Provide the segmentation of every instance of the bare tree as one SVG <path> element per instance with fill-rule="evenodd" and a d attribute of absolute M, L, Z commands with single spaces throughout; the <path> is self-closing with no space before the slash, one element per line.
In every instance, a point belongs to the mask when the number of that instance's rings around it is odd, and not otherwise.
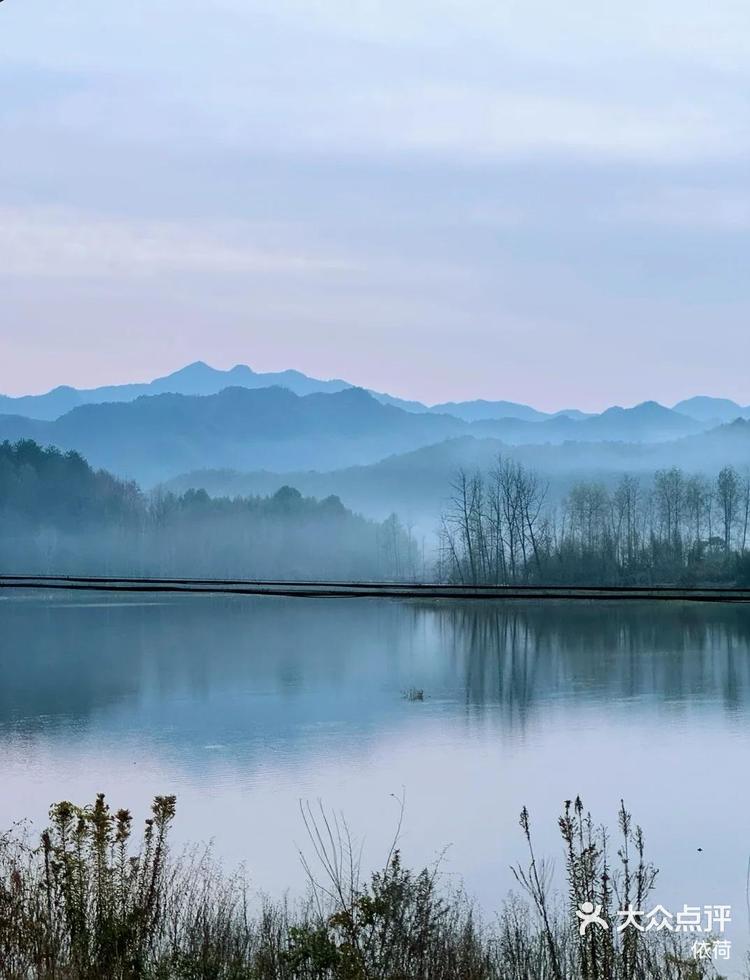
<path fill-rule="evenodd" d="M 716 483 L 716 497 L 718 502 L 723 528 L 724 549 L 726 553 L 730 552 L 732 532 L 737 516 L 740 499 L 740 481 L 737 473 L 732 466 L 725 466 L 719 473 Z"/>

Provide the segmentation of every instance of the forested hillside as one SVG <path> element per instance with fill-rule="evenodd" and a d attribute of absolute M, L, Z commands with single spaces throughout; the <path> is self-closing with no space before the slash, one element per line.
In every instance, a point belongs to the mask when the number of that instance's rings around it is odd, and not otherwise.
<path fill-rule="evenodd" d="M 470 472 L 491 469 L 498 455 L 514 460 L 537 473 L 549 486 L 547 505 L 559 505 L 575 483 L 594 480 L 613 491 L 623 475 L 637 476 L 645 485 L 657 471 L 677 467 L 688 473 L 714 480 L 722 468 L 730 465 L 743 474 L 750 464 L 750 422 L 740 419 L 708 431 L 657 445 L 620 442 L 576 443 L 510 446 L 497 439 L 462 436 L 407 453 L 391 456 L 371 465 L 352 467 L 329 472 L 302 471 L 276 473 L 265 470 L 252 471 L 196 469 L 164 484 L 176 492 L 202 487 L 211 495 L 270 495 L 288 482 L 306 495 L 322 497 L 336 492 L 351 508 L 381 520 L 394 510 L 426 534 L 433 534 L 446 500 L 452 475 L 460 468 Z"/>
<path fill-rule="evenodd" d="M 212 498 L 204 491 L 144 494 L 135 483 L 120 480 L 105 471 L 94 471 L 80 455 L 24 441 L 0 444 L 0 570 L 11 572 L 184 576 L 392 578 L 415 575 L 416 548 L 395 515 L 380 524 L 351 513 L 335 495 L 322 500 L 303 497 L 295 488 L 283 487 L 270 497 Z"/>
<path fill-rule="evenodd" d="M 26 441 L 0 444 L 0 569 L 7 572 L 106 574 L 201 577 L 251 577 L 366 579 L 436 579 L 466 583 L 512 584 L 522 582 L 612 584 L 750 582 L 750 473 L 726 465 L 712 478 L 671 467 L 646 476 L 627 474 L 608 484 L 600 480 L 577 480 L 562 498 L 554 498 L 543 475 L 512 458 L 498 457 L 492 467 L 458 471 L 441 486 L 446 505 L 430 536 L 418 544 L 395 514 L 378 523 L 351 512 L 335 494 L 317 500 L 285 485 L 269 496 L 212 497 L 203 489 L 143 491 L 135 484 L 92 469 L 82 456 Z"/>

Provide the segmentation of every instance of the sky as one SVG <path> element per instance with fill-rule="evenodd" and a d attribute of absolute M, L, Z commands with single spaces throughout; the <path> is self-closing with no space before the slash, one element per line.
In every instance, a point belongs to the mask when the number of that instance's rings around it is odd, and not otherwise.
<path fill-rule="evenodd" d="M 668 404 L 699 392 L 750 402 L 750 7 L 745 0 L 582 0 L 566 5 L 556 0 L 134 0 L 117 4 L 91 0 L 4 0 L 0 16 L 0 392 L 22 395 L 65 383 L 83 387 L 153 378 L 200 358 L 220 368 L 243 362 L 258 370 L 297 369 L 431 402 L 480 397 L 592 410 L 654 398 Z"/>

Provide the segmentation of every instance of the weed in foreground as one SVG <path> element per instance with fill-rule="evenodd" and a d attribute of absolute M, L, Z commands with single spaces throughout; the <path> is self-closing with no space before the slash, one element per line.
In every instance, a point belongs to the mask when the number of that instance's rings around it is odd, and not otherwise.
<path fill-rule="evenodd" d="M 381 870 L 363 877 L 359 854 L 345 823 L 320 809 L 302 808 L 312 854 L 303 860 L 309 876 L 308 896 L 298 904 L 253 900 L 251 911 L 247 881 L 242 874 L 225 875 L 206 850 L 172 857 L 167 843 L 175 812 L 175 797 L 157 797 L 137 843 L 129 810 L 111 811 L 102 794 L 88 807 L 61 802 L 50 810 L 50 824 L 35 844 L 21 828 L 0 836 L 0 978 L 9 980 L 418 980 L 697 980 L 716 975 L 710 962 L 697 962 L 674 933 L 589 930 L 581 937 L 575 912 L 586 901 L 599 906 L 612 919 L 616 908 L 643 906 L 653 888 L 657 871 L 646 858 L 643 834 L 622 805 L 619 814 L 619 843 L 613 856 L 605 829 L 595 826 L 580 800 L 566 803 L 558 822 L 565 851 L 566 901 L 554 901 L 549 868 L 535 854 L 528 811 L 522 811 L 521 826 L 528 850 L 528 863 L 513 869 L 523 894 L 509 899 L 489 924 L 460 889 L 446 887 L 437 867 L 414 872 L 404 866 L 396 837 Z"/>

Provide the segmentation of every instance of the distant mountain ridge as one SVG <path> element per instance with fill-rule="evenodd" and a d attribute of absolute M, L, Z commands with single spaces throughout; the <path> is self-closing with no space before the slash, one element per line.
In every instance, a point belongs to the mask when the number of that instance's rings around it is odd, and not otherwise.
<path fill-rule="evenodd" d="M 215 468 L 322 471 L 367 464 L 460 436 L 491 437 L 509 445 L 558 445 L 569 441 L 584 445 L 603 441 L 657 443 L 700 432 L 705 425 L 650 401 L 630 409 L 612 408 L 600 415 L 577 420 L 563 415 L 536 422 L 510 418 L 469 422 L 451 415 L 432 412 L 412 412 L 382 402 L 363 389 L 347 387 L 339 391 L 298 395 L 283 387 L 258 388 L 232 387 L 210 395 L 155 394 L 129 401 L 82 404 L 52 422 L 0 414 L 0 440 L 35 439 L 39 444 L 80 451 L 92 464 L 149 485 L 194 469 Z"/>
<path fill-rule="evenodd" d="M 705 396 L 698 396 L 681 401 L 673 406 L 674 410 L 697 420 L 705 422 L 731 422 L 738 418 L 750 419 L 750 406 L 742 406 L 730 399 Z"/>
<path fill-rule="evenodd" d="M 314 393 L 336 393 L 356 386 L 342 379 L 318 379 L 292 369 L 276 372 L 257 372 L 246 365 L 238 364 L 227 370 L 216 369 L 202 361 L 197 361 L 172 373 L 148 382 L 106 386 L 84 389 L 61 385 L 44 394 L 13 397 L 0 394 L 0 414 L 18 415 L 37 420 L 52 421 L 81 405 L 111 402 L 129 402 L 145 395 L 173 394 L 192 395 L 213 395 L 231 386 L 252 389 L 279 386 L 301 396 Z M 599 416 L 572 408 L 550 413 L 512 401 L 476 399 L 458 402 L 444 402 L 429 406 L 421 402 L 397 397 L 386 393 L 369 390 L 370 394 L 381 403 L 413 413 L 449 414 L 466 422 L 505 419 L 513 419 L 526 422 L 544 422 L 559 418 L 581 421 Z M 742 406 L 728 399 L 699 396 L 678 402 L 672 410 L 699 422 L 716 424 L 750 417 L 750 406 Z"/>
<path fill-rule="evenodd" d="M 41 444 L 79 451 L 94 465 L 148 484 L 199 466 L 265 467 L 277 470 L 296 468 L 331 468 L 374 461 L 379 458 L 450 437 L 466 429 L 468 424 L 448 416 L 409 412 L 379 402 L 362 389 L 348 388 L 328 394 L 316 393 L 300 396 L 283 387 L 250 389 L 236 386 L 211 395 L 164 394 L 138 397 L 133 401 L 81 405 L 52 422 L 16 416 L 0 416 L 0 441 L 30 438 Z"/>
<path fill-rule="evenodd" d="M 482 399 L 460 402 L 446 402 L 427 407 L 423 410 L 433 412 L 450 414 L 467 421 L 478 421 L 511 418 L 531 422 L 538 422 L 560 417 L 567 417 L 572 419 L 579 420 L 590 417 L 590 413 L 585 413 L 575 409 L 562 410 L 554 413 L 546 413 L 524 404 L 506 401 L 490 401 Z"/>
<path fill-rule="evenodd" d="M 267 471 L 245 472 L 204 469 L 181 475 L 165 484 L 165 489 L 181 492 L 191 488 L 202 488 L 214 496 L 270 495 L 288 482 L 310 496 L 339 495 L 347 506 L 380 519 L 395 509 L 401 517 L 431 533 L 450 493 L 450 482 L 457 468 L 488 471 L 500 455 L 522 461 L 550 482 L 550 498 L 559 499 L 576 479 L 594 479 L 610 485 L 623 473 L 650 474 L 661 468 L 680 466 L 687 472 L 701 472 L 714 476 L 724 465 L 733 465 L 741 471 L 750 464 L 750 420 L 737 420 L 710 430 L 659 444 L 636 444 L 617 442 L 543 444 L 510 446 L 498 439 L 461 436 L 405 453 L 394 455 L 370 465 L 356 466 L 329 472 L 288 472 L 279 474 Z"/>
<path fill-rule="evenodd" d="M 216 394 L 228 387 L 241 387 L 250 389 L 281 386 L 299 395 L 321 392 L 333 393 L 352 387 L 349 383 L 338 379 L 324 380 L 313 378 L 295 370 L 259 374 L 246 365 L 236 365 L 226 371 L 214 368 L 201 361 L 197 361 L 168 375 L 147 382 L 79 389 L 68 386 L 59 386 L 44 394 L 15 397 L 0 395 L 0 413 L 19 415 L 41 420 L 51 421 L 81 405 L 132 401 L 142 396 L 163 394 L 206 395 Z"/>

